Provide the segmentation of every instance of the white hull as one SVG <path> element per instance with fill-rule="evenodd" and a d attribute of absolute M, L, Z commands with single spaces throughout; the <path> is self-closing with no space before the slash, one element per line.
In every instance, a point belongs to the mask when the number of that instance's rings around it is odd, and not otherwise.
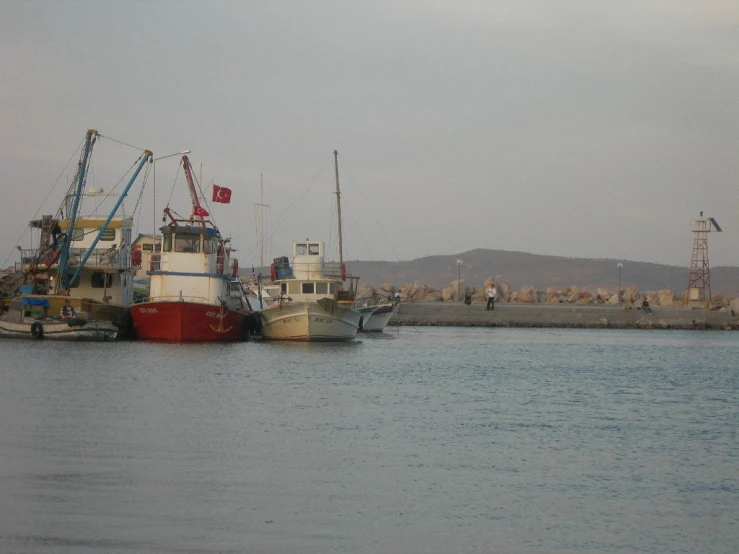
<path fill-rule="evenodd" d="M 105 321 L 93 321 L 77 326 L 71 326 L 64 322 L 45 321 L 41 320 L 32 322 L 15 323 L 0 319 L 0 338 L 9 338 L 31 339 L 42 340 L 66 340 L 101 341 L 114 340 L 118 334 L 118 329 L 113 323 Z"/>
<path fill-rule="evenodd" d="M 353 309 L 342 306 L 330 299 L 324 299 L 320 302 L 289 302 L 278 305 L 269 306 L 260 312 L 262 320 L 262 338 L 268 340 L 306 341 L 346 341 L 355 339 L 359 328 L 360 314 Z"/>
<path fill-rule="evenodd" d="M 393 304 L 389 303 L 378 306 L 370 315 L 365 317 L 362 328 L 362 332 L 382 332 L 397 310 L 399 304 Z"/>

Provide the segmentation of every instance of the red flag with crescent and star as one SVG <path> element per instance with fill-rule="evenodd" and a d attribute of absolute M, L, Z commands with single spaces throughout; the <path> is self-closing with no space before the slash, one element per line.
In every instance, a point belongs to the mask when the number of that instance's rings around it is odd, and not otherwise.
<path fill-rule="evenodd" d="M 231 195 L 231 189 L 224 187 L 213 184 L 213 202 L 226 203 L 230 203 Z"/>
<path fill-rule="evenodd" d="M 209 216 L 209 212 L 208 212 L 203 208 L 201 206 L 197 206 L 194 211 L 194 215 L 202 217 L 207 217 Z"/>

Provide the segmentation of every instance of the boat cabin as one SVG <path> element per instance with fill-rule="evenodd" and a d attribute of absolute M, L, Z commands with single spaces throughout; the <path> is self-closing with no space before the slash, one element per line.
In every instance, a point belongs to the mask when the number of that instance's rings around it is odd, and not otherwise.
<path fill-rule="evenodd" d="M 70 285 L 69 296 L 89 298 L 99 301 L 127 306 L 133 302 L 133 272 L 138 262 L 135 255 L 131 256 L 131 233 L 133 218 L 125 216 L 114 216 L 102 233 L 79 275 Z M 74 229 L 70 230 L 70 220 L 56 220 L 51 216 L 44 216 L 39 220 L 30 221 L 29 227 L 39 231 L 38 249 L 21 250 L 23 270 L 33 277 L 39 288 L 47 292 L 54 292 L 56 283 L 60 248 L 68 233 L 72 232 L 68 272 L 70 280 L 98 235 L 107 218 L 95 216 L 82 217 L 75 222 Z"/>
<path fill-rule="evenodd" d="M 151 277 L 150 290 L 150 299 L 176 299 L 217 304 L 222 300 L 226 302 L 229 308 L 245 308 L 245 300 L 240 282 L 237 277 L 238 267 L 236 260 L 230 260 L 230 249 L 217 228 L 203 225 L 192 225 L 178 221 L 176 223 L 162 227 L 161 253 L 150 255 L 149 269 L 146 273 Z"/>
<path fill-rule="evenodd" d="M 323 298 L 334 298 L 340 301 L 353 301 L 353 291 L 350 284 L 349 290 L 344 290 L 342 281 L 347 278 L 345 270 L 338 263 L 325 263 L 325 246 L 323 241 L 306 239 L 293 242 L 292 252 L 293 256 L 292 268 L 287 267 L 287 258 L 279 258 L 275 260 L 275 272 L 280 288 L 280 296 L 289 298 L 293 301 L 300 302 L 311 302 Z"/>

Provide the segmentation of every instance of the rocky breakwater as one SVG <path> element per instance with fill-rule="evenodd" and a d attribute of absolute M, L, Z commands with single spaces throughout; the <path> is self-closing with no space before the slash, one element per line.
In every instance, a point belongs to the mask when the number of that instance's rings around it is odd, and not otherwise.
<path fill-rule="evenodd" d="M 708 329 L 739 330 L 739 299 L 715 299 L 712 305 L 688 305 L 685 295 L 676 296 L 669 290 L 640 292 L 636 287 L 627 287 L 621 291 L 620 299 L 617 291 L 600 288 L 592 291 L 582 290 L 575 286 L 562 288 L 550 287 L 542 291 L 526 285 L 515 291 L 505 281 L 494 279 L 499 296 L 494 311 L 485 311 L 485 290 L 492 281 L 492 277 L 482 285 L 470 286 L 464 281 L 451 283 L 448 287 L 438 288 L 417 282 L 405 284 L 397 288 L 387 282 L 376 288 L 360 285 L 363 294 L 391 297 L 398 290 L 401 295 L 401 306 L 389 325 L 430 326 L 477 326 L 665 329 Z M 460 301 L 466 291 L 473 292 L 473 303 L 469 306 Z M 641 306 L 645 297 L 654 313 L 643 310 Z"/>

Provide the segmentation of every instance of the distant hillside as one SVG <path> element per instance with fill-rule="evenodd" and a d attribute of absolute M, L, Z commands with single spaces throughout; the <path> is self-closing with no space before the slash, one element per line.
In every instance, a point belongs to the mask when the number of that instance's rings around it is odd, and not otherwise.
<path fill-rule="evenodd" d="M 538 288 L 575 286 L 591 289 L 602 287 L 616 289 L 618 285 L 618 261 L 624 264 L 621 274 L 621 286 L 635 286 L 642 290 L 655 290 L 668 288 L 680 295 L 687 287 L 689 268 L 684 267 L 609 259 L 568 258 L 498 250 L 477 249 L 454 255 L 430 256 L 409 261 L 391 262 L 377 262 L 347 261 L 349 272 L 361 277 L 360 281 L 376 287 L 385 281 L 397 286 L 418 280 L 423 283 L 440 287 L 447 286 L 458 277 L 457 259 L 462 260 L 461 277 L 470 285 L 482 285 L 486 278 L 495 276 L 510 283 L 514 290 L 528 284 Z M 739 296 L 739 267 L 713 267 L 711 271 L 712 294 L 733 297 Z"/>

